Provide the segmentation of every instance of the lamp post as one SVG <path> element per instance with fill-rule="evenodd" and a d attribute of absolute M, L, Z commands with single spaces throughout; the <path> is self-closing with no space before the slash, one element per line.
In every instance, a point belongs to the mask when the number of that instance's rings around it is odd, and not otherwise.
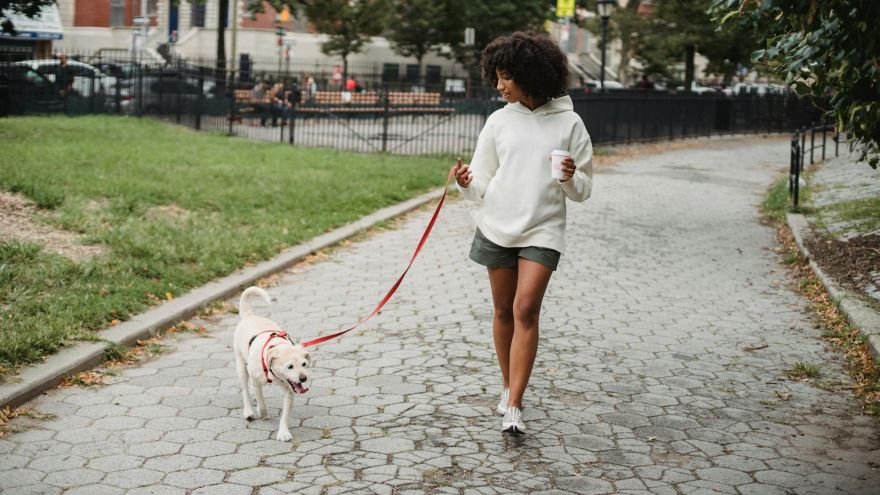
<path fill-rule="evenodd" d="M 615 0 L 597 0 L 597 10 L 602 22 L 602 40 L 601 61 L 600 84 L 600 91 L 604 93 L 605 68 L 606 58 L 607 30 L 609 19 L 613 8 L 615 4 Z"/>

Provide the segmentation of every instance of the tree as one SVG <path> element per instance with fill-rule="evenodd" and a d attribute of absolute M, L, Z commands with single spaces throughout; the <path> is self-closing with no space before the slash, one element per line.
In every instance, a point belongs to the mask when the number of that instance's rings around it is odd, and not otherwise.
<path fill-rule="evenodd" d="M 880 2 L 860 0 L 819 1 L 815 0 L 765 0 L 758 2 L 743 0 L 713 0 L 712 13 L 721 24 L 734 23 L 754 29 L 765 46 L 753 54 L 753 59 L 766 65 L 769 69 L 782 76 L 802 95 L 829 96 L 830 110 L 839 128 L 851 134 L 851 147 L 858 153 L 859 161 L 866 161 L 875 169 L 880 161 L 880 41 L 876 33 L 875 21 L 880 18 Z"/>
<path fill-rule="evenodd" d="M 642 0 L 629 0 L 625 7 L 616 9 L 613 13 L 611 21 L 614 28 L 612 32 L 621 40 L 620 61 L 617 72 L 620 82 L 626 85 L 631 84 L 630 67 L 630 62 L 633 56 L 639 33 L 643 30 L 646 23 L 645 17 L 637 12 Z"/>
<path fill-rule="evenodd" d="M 715 27 L 707 12 L 710 0 L 662 0 L 655 4 L 654 13 L 647 22 L 647 31 L 639 40 L 637 51 L 638 57 L 649 70 L 669 76 L 669 68 L 684 60 L 685 64 L 685 90 L 689 91 L 694 80 L 694 58 L 698 46 L 710 41 L 714 35 Z"/>
<path fill-rule="evenodd" d="M 711 18 L 709 8 L 712 0 L 662 0 L 654 3 L 654 13 L 643 23 L 643 32 L 636 39 L 635 55 L 646 68 L 646 73 L 655 73 L 670 77 L 674 75 L 669 69 L 681 63 L 683 57 L 685 64 L 685 89 L 689 90 L 694 79 L 694 58 L 697 51 L 708 59 L 707 72 L 723 75 L 726 83 L 731 83 L 738 64 L 749 65 L 749 55 L 756 46 L 752 31 L 745 26 L 732 25 L 719 27 Z"/>
<path fill-rule="evenodd" d="M 8 16 L 17 14 L 32 18 L 40 14 L 41 9 L 45 6 L 56 5 L 56 0 L 0 0 L 0 27 L 4 33 L 16 35 L 14 24 Z"/>
<path fill-rule="evenodd" d="M 442 43 L 443 37 L 437 20 L 442 14 L 442 5 L 434 0 L 396 0 L 393 8 L 391 21 L 388 27 L 388 37 L 394 50 L 401 55 L 415 57 L 418 63 L 420 77 L 422 72 L 422 59 L 430 52 L 437 48 Z"/>
<path fill-rule="evenodd" d="M 446 0 L 442 2 L 443 17 L 437 21 L 441 28 L 443 41 L 450 46 L 454 58 L 470 70 L 472 78 L 479 78 L 479 63 L 482 49 L 496 37 L 520 30 L 544 31 L 544 22 L 550 19 L 552 11 L 547 0 L 511 0 L 502 2 L 489 0 Z M 464 45 L 464 31 L 465 27 L 473 27 L 475 31 L 475 42 L 473 46 Z"/>
<path fill-rule="evenodd" d="M 303 10 L 308 19 L 318 31 L 329 36 L 329 40 L 322 45 L 322 52 L 329 55 L 340 55 L 343 60 L 343 77 L 347 79 L 348 75 L 348 56 L 353 53 L 358 53 L 371 36 L 380 35 L 384 28 L 389 7 L 388 0 L 304 0 Z"/>

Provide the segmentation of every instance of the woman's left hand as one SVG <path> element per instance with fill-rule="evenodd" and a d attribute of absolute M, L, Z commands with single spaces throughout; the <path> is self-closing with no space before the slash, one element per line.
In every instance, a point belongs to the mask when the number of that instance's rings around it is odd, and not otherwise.
<path fill-rule="evenodd" d="M 573 158 L 569 157 L 564 157 L 561 163 L 564 178 L 559 181 L 563 182 L 567 182 L 573 175 L 576 169 L 576 167 Z"/>

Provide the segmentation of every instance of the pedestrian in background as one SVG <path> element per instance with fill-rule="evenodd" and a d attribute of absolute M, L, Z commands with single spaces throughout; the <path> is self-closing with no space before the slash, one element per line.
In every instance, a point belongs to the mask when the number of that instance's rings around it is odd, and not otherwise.
<path fill-rule="evenodd" d="M 60 96 L 65 97 L 76 93 L 73 88 L 75 78 L 74 73 L 68 62 L 66 54 L 58 54 L 59 65 L 56 78 L 56 86 Z"/>
<path fill-rule="evenodd" d="M 487 267 L 494 308 L 493 335 L 496 354 L 501 370 L 503 391 L 496 410 L 503 415 L 502 432 L 524 433 L 523 398 L 537 354 L 541 306 L 546 289 L 563 251 L 566 222 L 566 199 L 581 203 L 590 196 L 592 185 L 592 144 L 583 121 L 574 111 L 571 98 L 565 94 L 568 78 L 568 61 L 557 45 L 547 36 L 529 32 L 517 32 L 494 39 L 482 52 L 481 69 L 484 79 L 493 83 L 508 104 L 488 118 L 481 132 L 470 165 L 457 165 L 456 178 L 458 187 L 465 197 L 480 204 L 474 215 L 477 227 L 470 251 L 471 260 Z M 550 154 L 556 150 L 567 151 L 570 156 L 562 160 L 559 178 L 552 178 Z"/>

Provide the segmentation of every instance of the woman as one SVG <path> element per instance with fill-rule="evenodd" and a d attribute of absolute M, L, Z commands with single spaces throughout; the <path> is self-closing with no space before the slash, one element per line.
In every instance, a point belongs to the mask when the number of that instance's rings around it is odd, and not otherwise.
<path fill-rule="evenodd" d="M 493 40 L 482 53 L 481 69 L 484 79 L 493 82 L 508 105 L 489 116 L 481 133 L 470 165 L 458 165 L 456 172 L 457 185 L 465 197 L 481 204 L 474 215 L 477 227 L 470 254 L 472 260 L 487 267 L 494 306 L 493 333 L 496 353 L 501 370 L 503 389 L 497 411 L 504 415 L 502 431 L 515 434 L 526 432 L 522 417 L 523 397 L 537 353 L 539 318 L 544 293 L 563 250 L 566 221 L 566 198 L 579 202 L 589 198 L 592 186 L 592 144 L 583 122 L 574 111 L 570 96 L 564 95 L 568 77 L 567 60 L 556 44 L 546 36 L 534 33 L 518 32 Z M 566 150 L 572 155 L 562 160 L 562 179 L 551 178 L 550 155 L 553 150 Z"/>

